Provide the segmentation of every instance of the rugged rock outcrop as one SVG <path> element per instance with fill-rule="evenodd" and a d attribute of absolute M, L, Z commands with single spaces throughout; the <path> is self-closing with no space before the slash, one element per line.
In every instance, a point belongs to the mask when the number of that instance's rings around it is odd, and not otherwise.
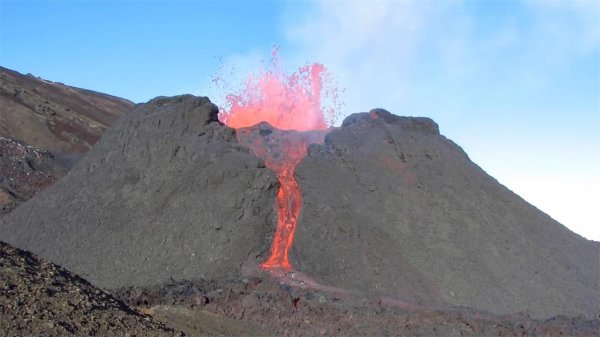
<path fill-rule="evenodd" d="M 32 146 L 27 145 L 16 141 L 0 137 L 0 216 L 9 213 L 21 203 L 32 197 L 39 191 L 51 185 L 58 179 L 65 175 L 68 170 L 68 163 L 57 159 L 51 152 Z"/>
<path fill-rule="evenodd" d="M 0 241 L 0 330 L 3 336 L 10 337 L 33 336 L 123 336 L 127 335 L 150 336 L 183 336 L 183 334 L 172 329 L 131 308 L 108 293 L 91 285 L 85 280 L 59 266 L 55 265 L 28 252 L 20 250 Z"/>

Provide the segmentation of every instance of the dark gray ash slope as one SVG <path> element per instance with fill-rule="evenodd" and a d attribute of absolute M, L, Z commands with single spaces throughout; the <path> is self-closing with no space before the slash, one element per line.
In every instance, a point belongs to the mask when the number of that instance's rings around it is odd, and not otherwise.
<path fill-rule="evenodd" d="M 477 167 L 458 146 L 440 135 L 436 124 L 429 119 L 398 117 L 380 109 L 367 114 L 355 114 L 346 119 L 342 127 L 330 132 L 324 145 L 312 145 L 296 173 L 305 199 L 291 256 L 298 270 L 325 284 L 380 296 L 432 305 L 469 306 L 498 313 L 525 311 L 539 318 L 558 314 L 595 316 L 600 314 L 598 244 L 579 237 L 514 194 Z M 153 99 L 119 120 L 68 176 L 0 221 L 0 238 L 53 260 L 105 288 L 159 284 L 170 280 L 235 278 L 257 271 L 259 263 L 266 259 L 275 227 L 274 205 L 276 178 L 259 159 L 238 143 L 234 131 L 216 122 L 217 109 L 205 98 L 185 96 Z"/>
<path fill-rule="evenodd" d="M 132 285 L 147 285 L 192 278 L 221 278 L 237 273 L 245 264 L 254 267 L 264 259 L 270 243 L 268 238 L 273 232 L 273 200 L 276 189 L 275 175 L 259 160 L 238 144 L 233 130 L 217 122 L 217 108 L 206 98 L 182 96 L 173 98 L 157 98 L 136 108 L 117 122 L 91 151 L 64 179 L 10 214 L 0 229 L 1 238 L 59 263 L 98 285 L 111 288 Z"/>
<path fill-rule="evenodd" d="M 308 155 L 296 171 L 304 196 L 304 208 L 296 236 L 293 255 L 299 268 L 310 275 L 319 275 L 323 282 L 374 293 L 422 302 L 474 307 L 501 313 L 524 311 L 540 317 L 562 314 L 582 314 L 597 317 L 600 312 L 600 250 L 598 244 L 587 240 L 572 232 L 507 189 L 472 162 L 460 147 L 439 134 L 438 126 L 430 119 L 398 117 L 383 110 L 374 110 L 369 113 L 355 114 L 346 119 L 342 127 L 328 134 L 325 145 L 312 145 Z"/>

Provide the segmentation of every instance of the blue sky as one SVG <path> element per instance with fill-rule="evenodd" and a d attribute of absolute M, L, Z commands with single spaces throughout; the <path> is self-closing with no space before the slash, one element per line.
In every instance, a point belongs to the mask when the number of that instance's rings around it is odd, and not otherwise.
<path fill-rule="evenodd" d="M 334 73 L 340 86 L 346 88 L 344 114 L 382 107 L 400 115 L 428 116 L 439 122 L 442 133 L 462 146 L 474 161 L 502 183 L 579 234 L 600 241 L 600 217 L 595 210 L 600 199 L 600 2 L 591 0 L 549 1 L 526 0 L 518 1 L 265 1 L 12 1 L 0 0 L 0 65 L 51 80 L 121 96 L 137 102 L 144 102 L 155 96 L 188 93 L 205 95 L 222 104 L 223 93 L 212 87 L 210 79 L 223 68 L 234 83 L 260 65 L 259 59 L 267 58 L 273 44 L 281 46 L 281 55 L 286 65 L 293 68 L 308 62 L 322 62 Z"/>
<path fill-rule="evenodd" d="M 7 1 L 1 0 L 0 55 L 2 65 L 23 72 L 29 72 L 39 76 L 124 97 L 137 102 L 144 102 L 155 96 L 174 94 L 194 89 L 217 68 L 220 58 L 252 48 L 267 48 L 280 38 L 274 29 L 280 7 L 268 2 L 261 2 L 259 7 L 249 2 L 217 2 L 99 1 Z"/>

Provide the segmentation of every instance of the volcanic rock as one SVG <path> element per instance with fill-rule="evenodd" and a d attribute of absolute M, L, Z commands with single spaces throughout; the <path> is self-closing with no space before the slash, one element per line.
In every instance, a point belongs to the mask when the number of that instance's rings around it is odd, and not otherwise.
<path fill-rule="evenodd" d="M 98 285 L 111 288 L 133 285 L 151 285 L 168 281 L 200 278 L 217 279 L 240 273 L 241 269 L 256 270 L 269 246 L 269 237 L 273 231 L 273 203 L 276 187 L 275 175 L 264 167 L 263 163 L 237 142 L 234 131 L 217 122 L 218 108 L 206 98 L 181 96 L 172 98 L 157 98 L 137 107 L 117 122 L 66 177 L 5 217 L 6 223 L 0 225 L 0 238 L 32 251 L 66 267 Z"/>
<path fill-rule="evenodd" d="M 68 154 L 85 153 L 97 142 L 104 130 L 114 122 L 119 116 L 132 109 L 134 104 L 128 100 L 101 93 L 69 86 L 59 83 L 49 81 L 29 75 L 24 75 L 9 69 L 0 67 L 0 135 L 15 140 L 44 149 Z"/>
<path fill-rule="evenodd" d="M 28 252 L 20 250 L 0 241 L 0 330 L 5 337 L 36 336 L 123 336 L 128 335 L 151 336 L 183 336 L 183 334 L 172 329 L 131 308 L 108 293 L 91 285 L 85 280 L 59 266 L 55 265 Z"/>
<path fill-rule="evenodd" d="M 264 277 L 215 282 L 176 282 L 153 287 L 123 289 L 117 292 L 117 296 L 133 306 L 144 305 L 144 312 L 150 312 L 154 318 L 160 319 L 163 314 L 169 324 L 187 333 L 189 326 L 200 326 L 198 330 L 218 336 L 285 336 L 289 337 L 310 336 L 366 336 L 389 337 L 393 336 L 414 337 L 479 337 L 483 336 L 526 337 L 540 336 L 549 337 L 586 337 L 597 336 L 600 329 L 600 319 L 587 320 L 582 317 L 572 317 L 558 316 L 543 320 L 535 319 L 521 313 L 509 315 L 495 315 L 467 308 L 402 308 L 392 301 L 381 299 L 373 301 L 360 296 L 340 296 L 329 292 L 321 293 L 310 288 L 295 288 L 279 284 L 279 280 L 263 275 Z"/>
<path fill-rule="evenodd" d="M 29 199 L 39 191 L 51 185 L 58 179 L 65 175 L 68 170 L 68 165 L 55 157 L 51 152 L 32 146 L 27 145 L 16 141 L 0 137 L 0 216 L 10 212 L 21 203 Z"/>
<path fill-rule="evenodd" d="M 460 147 L 439 134 L 438 127 L 431 119 L 399 117 L 380 109 L 369 112 L 351 115 L 344 122 L 342 127 L 329 133 L 323 145 L 313 144 L 296 172 L 303 193 L 304 207 L 298 226 L 292 255 L 299 269 L 325 283 L 359 291 L 435 305 L 465 306 L 488 310 L 495 313 L 527 312 L 539 318 L 559 314 L 597 316 L 600 312 L 600 245 L 575 234 L 500 184 L 472 162 Z"/>

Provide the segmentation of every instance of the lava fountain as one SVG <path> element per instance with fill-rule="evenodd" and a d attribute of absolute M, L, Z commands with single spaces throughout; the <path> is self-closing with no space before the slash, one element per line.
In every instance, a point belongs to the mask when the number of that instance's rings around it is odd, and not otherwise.
<path fill-rule="evenodd" d="M 308 145 L 312 143 L 322 143 L 325 135 L 339 113 L 338 91 L 325 67 L 317 63 L 304 66 L 290 74 L 286 74 L 278 64 L 277 48 L 273 50 L 272 69 L 262 71 L 257 75 L 250 75 L 246 80 L 241 93 L 226 95 L 227 108 L 220 108 L 219 118 L 221 122 L 237 130 L 238 140 L 264 161 L 266 166 L 277 174 L 279 186 L 276 203 L 277 213 L 277 224 L 269 258 L 260 265 L 262 269 L 270 271 L 291 271 L 293 267 L 289 259 L 289 251 L 293 243 L 295 230 L 302 205 L 302 195 L 298 184 L 294 176 L 296 167 L 306 154 Z M 258 136 L 255 128 L 249 129 L 258 124 Z"/>

